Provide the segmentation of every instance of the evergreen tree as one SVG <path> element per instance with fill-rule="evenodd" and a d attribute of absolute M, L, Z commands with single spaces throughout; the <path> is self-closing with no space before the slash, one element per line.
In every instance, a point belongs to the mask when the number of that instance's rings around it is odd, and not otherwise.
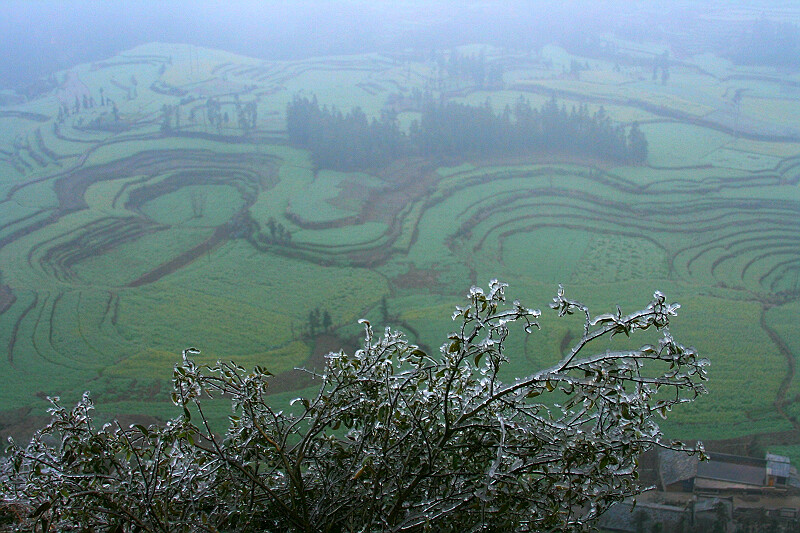
<path fill-rule="evenodd" d="M 318 327 L 320 326 L 319 308 L 309 311 L 308 318 L 308 323 L 310 335 L 314 336 Z"/>
<path fill-rule="evenodd" d="M 647 159 L 648 149 L 648 143 L 644 134 L 639 127 L 638 123 L 634 123 L 631 127 L 628 133 L 628 137 L 627 141 L 629 154 L 629 161 L 635 163 L 645 163 Z"/>
<path fill-rule="evenodd" d="M 542 151 L 590 156 L 617 162 L 642 162 L 646 160 L 647 142 L 638 127 L 633 128 L 633 138 L 622 126 L 611 121 L 602 107 L 592 116 L 585 105 L 568 110 L 553 98 L 539 109 L 533 109 L 528 101 L 520 99 L 513 108 L 507 106 L 501 114 L 495 114 L 488 99 L 482 106 L 472 106 L 450 102 L 439 102 L 428 99 L 423 105 L 421 119 L 412 123 L 407 133 L 401 131 L 393 113 L 385 112 L 378 118 L 371 119 L 358 107 L 345 114 L 334 108 L 320 107 L 315 100 L 297 97 L 287 106 L 287 126 L 290 142 L 311 151 L 313 160 L 318 167 L 347 170 L 381 167 L 402 156 L 491 157 L 513 154 L 536 153 Z"/>

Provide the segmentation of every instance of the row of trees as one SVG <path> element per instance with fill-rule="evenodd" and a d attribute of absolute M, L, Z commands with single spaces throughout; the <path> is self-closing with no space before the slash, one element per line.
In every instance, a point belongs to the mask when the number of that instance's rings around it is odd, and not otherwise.
<path fill-rule="evenodd" d="M 161 112 L 162 116 L 161 131 L 168 132 L 174 129 L 180 129 L 181 109 L 179 105 L 163 104 Z"/>
<path fill-rule="evenodd" d="M 310 336 L 312 337 L 318 333 L 329 332 L 333 324 L 331 316 L 327 309 L 322 310 L 318 307 L 308 312 L 308 331 Z"/>
<path fill-rule="evenodd" d="M 435 52 L 434 57 L 440 78 L 444 72 L 451 79 L 465 79 L 471 81 L 477 88 L 482 89 L 490 87 L 503 87 L 503 68 L 501 64 L 487 62 L 484 50 L 477 54 L 460 54 L 456 49 L 447 54 Z"/>
<path fill-rule="evenodd" d="M 246 132 L 255 128 L 257 123 L 257 103 L 254 101 L 241 103 L 238 95 L 234 95 L 235 101 L 236 118 L 238 126 Z M 218 98 L 213 97 L 206 100 L 205 109 L 206 117 L 210 125 L 215 126 L 219 129 L 225 124 L 229 124 L 230 117 L 227 111 L 223 111 L 222 104 Z M 170 131 L 174 128 L 172 126 L 173 116 L 176 122 L 175 129 L 180 129 L 180 106 L 176 105 L 174 106 L 165 104 L 162 108 L 162 131 Z M 190 123 L 195 123 L 197 111 L 203 109 L 199 107 L 194 107 L 190 109 L 189 120 Z"/>
<path fill-rule="evenodd" d="M 241 129 L 248 131 L 256 127 L 257 119 L 257 105 L 255 101 L 248 102 L 244 104 L 240 103 L 238 95 L 235 95 L 235 104 L 238 124 Z"/>
<path fill-rule="evenodd" d="M 349 170 L 379 167 L 404 156 L 487 157 L 553 152 L 600 158 L 616 162 L 638 164 L 646 161 L 649 146 L 645 137 L 636 123 L 628 129 L 611 121 L 603 108 L 591 115 L 585 105 L 568 110 L 553 99 L 540 108 L 533 108 L 527 100 L 521 99 L 512 107 L 508 105 L 502 113 L 496 114 L 488 103 L 479 107 L 450 102 L 427 101 L 423 106 L 421 120 L 413 122 L 407 133 L 401 129 L 394 114 L 385 111 L 380 118 L 369 119 L 359 107 L 344 114 L 335 108 L 321 107 L 315 98 L 296 97 L 287 106 L 287 125 L 290 142 L 310 150 L 316 166 L 340 170 Z"/>
<path fill-rule="evenodd" d="M 63 123 L 65 119 L 71 115 L 80 113 L 81 109 L 86 110 L 92 109 L 96 106 L 94 96 L 90 94 L 83 94 L 81 99 L 76 95 L 74 98 L 74 104 L 70 106 L 67 102 L 60 102 L 57 118 L 57 123 Z M 99 90 L 100 96 L 100 102 L 99 106 L 112 106 L 116 109 L 116 104 L 111 100 L 113 99 L 104 96 L 104 90 L 101 86 Z M 135 81 L 135 77 L 131 79 Z"/>
<path fill-rule="evenodd" d="M 259 223 L 246 211 L 233 216 L 227 223 L 229 234 L 232 239 L 245 239 L 257 249 L 264 250 L 271 245 L 279 245 L 288 246 L 291 242 L 291 232 L 281 223 L 276 221 L 273 217 L 269 217 L 266 225 L 268 232 L 263 231 Z"/>

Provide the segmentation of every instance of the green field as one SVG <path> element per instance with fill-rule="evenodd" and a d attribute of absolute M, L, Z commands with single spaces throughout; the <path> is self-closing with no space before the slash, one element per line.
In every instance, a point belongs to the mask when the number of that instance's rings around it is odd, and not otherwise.
<path fill-rule="evenodd" d="M 43 413 L 47 394 L 75 401 L 84 390 L 92 390 L 103 413 L 167 415 L 171 369 L 185 347 L 199 347 L 203 360 L 233 359 L 245 365 L 261 364 L 276 373 L 276 393 L 309 386 L 291 369 L 319 364 L 320 337 L 309 332 L 309 312 L 326 310 L 333 321 L 325 338 L 351 348 L 361 332 L 355 321 L 364 316 L 382 325 L 381 301 L 385 299 L 390 322 L 408 332 L 418 343 L 435 350 L 449 332 L 451 310 L 470 286 L 496 277 L 511 284 L 511 297 L 545 309 L 558 284 L 599 311 L 644 305 L 656 288 L 683 305 L 672 332 L 711 360 L 709 394 L 664 423 L 673 438 L 724 439 L 756 434 L 769 446 L 773 435 L 800 430 L 800 382 L 794 373 L 800 342 L 796 319 L 800 293 L 800 101 L 785 95 L 794 82 L 777 70 L 768 76 L 707 56 L 684 58 L 666 85 L 650 79 L 635 58 L 660 53 L 660 48 L 630 48 L 630 65 L 592 59 L 589 69 L 568 77 L 563 70 L 575 57 L 552 45 L 533 55 L 517 55 L 486 47 L 486 61 L 504 64 L 503 86 L 481 89 L 465 79 L 442 79 L 432 60 L 375 54 L 284 62 L 255 60 L 213 50 L 193 49 L 199 59 L 189 62 L 187 46 L 152 44 L 56 75 L 60 89 L 0 112 L 0 345 L 7 351 L 0 364 L 5 379 L 0 390 L 1 433 L 19 431 L 24 417 Z M 512 160 L 402 160 L 386 168 L 349 173 L 314 168 L 309 153 L 287 146 L 284 108 L 294 95 L 315 95 L 321 104 L 345 110 L 360 105 L 369 117 L 378 117 L 390 101 L 403 103 L 399 119 L 406 127 L 419 111 L 412 104 L 414 90 L 432 87 L 440 97 L 501 110 L 524 96 L 537 106 L 555 93 L 566 107 L 584 104 L 627 126 L 638 121 L 650 144 L 648 164 L 629 168 L 545 153 Z M 510 340 L 509 377 L 525 374 L 556 358 L 566 337 L 579 331 L 579 324 L 559 322 L 545 312 L 542 332 Z M 258 111 L 255 127 L 239 126 L 237 106 L 252 103 Z M 227 120 L 210 124 L 208 98 L 215 98 Z M 163 106 L 178 109 L 180 119 L 163 128 Z M 743 87 L 749 96 L 734 111 L 729 96 Z M 118 108 L 99 105 L 100 87 Z M 95 105 L 71 109 L 86 94 Z M 800 457 L 799 446 L 774 448 Z M 56 119 L 62 103 L 70 109 L 69 117 Z"/>

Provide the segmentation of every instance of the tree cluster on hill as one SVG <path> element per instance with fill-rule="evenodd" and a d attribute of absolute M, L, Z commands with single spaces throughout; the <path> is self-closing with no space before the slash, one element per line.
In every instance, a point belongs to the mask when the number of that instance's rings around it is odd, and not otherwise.
<path fill-rule="evenodd" d="M 477 88 L 482 89 L 489 87 L 503 87 L 503 70 L 502 65 L 495 63 L 487 63 L 484 51 L 477 54 L 460 54 L 457 50 L 453 50 L 449 54 L 435 53 L 434 58 L 440 73 L 446 73 L 450 79 L 466 79 L 472 82 Z"/>
<path fill-rule="evenodd" d="M 436 354 L 427 354 L 394 330 L 377 337 L 368 322 L 362 350 L 328 354 L 317 393 L 293 401 L 293 407 L 276 406 L 268 396 L 271 373 L 259 367 L 249 371 L 230 362 L 199 366 L 191 360 L 198 350 L 188 349 L 174 370 L 172 399 L 182 414 L 163 425 L 124 427 L 118 423 L 96 427 L 88 392 L 73 410 L 52 399 L 52 421 L 24 447 L 11 442 L 8 461 L 0 463 L 0 529 L 19 531 L 105 531 L 117 533 L 183 531 L 236 532 L 586 531 L 609 506 L 638 492 L 636 467 L 638 455 L 655 446 L 700 453 L 663 437 L 654 418 L 704 393 L 705 361 L 673 339 L 666 329 L 678 307 L 657 291 L 649 305 L 628 315 L 617 310 L 593 317 L 586 306 L 566 297 L 561 287 L 550 306 L 561 316 L 575 314 L 583 318 L 583 335 L 553 366 L 505 383 L 498 377 L 507 361 L 504 345 L 513 325 L 531 333 L 540 312 L 505 300 L 505 285 L 493 279 L 488 290 L 472 287 L 466 304 L 455 309 L 456 329 Z M 209 398 L 222 396 L 233 403 L 226 434 L 214 432 L 203 411 Z M 651 329 L 663 331 L 656 344 L 610 351 L 608 338 Z M 586 353 L 597 339 L 603 351 Z"/>
<path fill-rule="evenodd" d="M 161 111 L 162 115 L 161 128 L 161 132 L 169 132 L 180 129 L 181 125 L 181 109 L 179 105 L 163 104 Z"/>
<path fill-rule="evenodd" d="M 311 310 L 308 315 L 308 331 L 310 336 L 312 337 L 318 333 L 324 333 L 329 331 L 332 325 L 332 317 L 327 309 L 322 310 L 318 307 Z"/>
<path fill-rule="evenodd" d="M 239 127 L 246 132 L 255 128 L 257 123 L 257 103 L 253 101 L 242 104 L 238 94 L 234 94 L 234 98 L 237 120 Z"/>
<path fill-rule="evenodd" d="M 222 108 L 220 103 L 217 98 L 209 98 L 206 102 L 206 111 L 208 122 L 212 125 L 216 125 L 218 128 L 222 126 L 224 116 L 222 112 Z"/>
<path fill-rule="evenodd" d="M 659 69 L 661 72 L 661 82 L 665 86 L 670 77 L 670 69 L 669 52 L 665 50 L 664 52 L 654 57 L 652 80 L 657 81 L 659 74 Z"/>
<path fill-rule="evenodd" d="M 291 244 L 291 232 L 281 223 L 276 221 L 273 217 L 269 217 L 266 224 L 269 233 L 262 230 L 260 224 L 251 216 L 249 212 L 245 211 L 234 216 L 227 223 L 227 225 L 230 237 L 234 239 L 244 239 L 257 249 L 261 250 L 265 250 L 271 245 L 281 245 L 285 246 Z"/>
<path fill-rule="evenodd" d="M 790 22 L 774 21 L 762 18 L 751 22 L 731 40 L 727 40 L 722 44 L 725 54 L 737 64 L 795 67 L 800 66 L 800 27 Z"/>
<path fill-rule="evenodd" d="M 645 136 L 636 123 L 627 130 L 622 125 L 612 122 L 602 108 L 592 115 L 585 105 L 569 110 L 552 99 L 539 109 L 533 108 L 527 100 L 521 99 L 512 107 L 507 105 L 502 114 L 496 114 L 488 103 L 477 107 L 458 103 L 429 101 L 424 104 L 421 119 L 412 123 L 407 133 L 402 130 L 393 114 L 386 112 L 379 118 L 369 119 L 359 107 L 344 114 L 335 108 L 321 107 L 315 98 L 296 97 L 287 105 L 287 126 L 290 142 L 311 151 L 314 162 L 318 167 L 346 170 L 380 167 L 402 156 L 428 156 L 487 157 L 552 152 L 599 158 L 616 162 L 637 164 L 646 161 L 648 146 Z"/>

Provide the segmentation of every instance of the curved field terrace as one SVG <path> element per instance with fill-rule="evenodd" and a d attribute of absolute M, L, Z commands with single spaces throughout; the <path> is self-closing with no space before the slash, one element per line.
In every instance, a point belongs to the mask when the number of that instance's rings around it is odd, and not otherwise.
<path fill-rule="evenodd" d="M 433 351 L 450 330 L 449 315 L 469 286 L 496 277 L 511 284 L 510 294 L 529 305 L 545 307 L 559 283 L 597 310 L 641 305 L 656 288 L 683 305 L 672 331 L 712 360 L 710 394 L 666 423 L 672 437 L 714 439 L 755 438 L 785 446 L 788 434 L 799 437 L 800 387 L 795 371 L 800 335 L 793 322 L 800 299 L 800 132 L 775 113 L 758 114 L 753 100 L 780 93 L 792 113 L 799 102 L 786 94 L 796 83 L 791 77 L 689 56 L 675 62 L 670 83 L 650 82 L 637 57 L 579 58 L 590 67 L 569 78 L 562 75 L 570 55 L 550 46 L 531 56 L 482 47 L 487 62 L 504 65 L 503 82 L 488 90 L 458 76 L 437 80 L 437 96 L 459 102 L 489 103 L 498 111 L 522 95 L 534 103 L 556 92 L 566 105 L 607 106 L 608 117 L 626 127 L 638 120 L 650 146 L 646 165 L 625 166 L 562 154 L 540 154 L 506 160 L 406 158 L 384 167 L 343 173 L 314 167 L 309 153 L 289 145 L 285 131 L 285 106 L 296 95 L 313 95 L 323 104 L 347 110 L 358 104 L 369 118 L 393 109 L 401 122 L 418 114 L 413 95 L 441 73 L 430 59 L 375 54 L 271 63 L 212 50 L 151 44 L 99 63 L 56 74 L 60 88 L 35 100 L 0 109 L 0 344 L 6 352 L 0 361 L 6 381 L 0 390 L 1 434 L 21 431 L 29 414 L 43 410 L 47 394 L 73 399 L 90 389 L 103 413 L 170 417 L 169 378 L 183 348 L 196 346 L 203 360 L 232 359 L 244 365 L 262 364 L 275 373 L 275 395 L 291 394 L 314 383 L 295 367 L 319 367 L 324 351 L 358 344 L 358 318 L 403 328 L 421 345 Z M 511 374 L 528 373 L 565 349 L 577 331 L 545 314 L 542 333 L 510 340 Z M 69 108 L 86 91 L 95 104 Z M 737 109 L 731 103 L 740 88 L 745 96 Z"/>

